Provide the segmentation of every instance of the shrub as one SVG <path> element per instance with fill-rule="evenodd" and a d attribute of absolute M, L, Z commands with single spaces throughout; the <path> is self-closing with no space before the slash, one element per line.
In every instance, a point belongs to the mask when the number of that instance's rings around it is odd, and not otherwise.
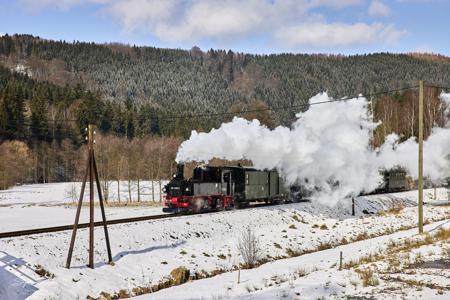
<path fill-rule="evenodd" d="M 379 285 L 379 280 L 375 277 L 374 276 L 373 271 L 370 269 L 366 269 L 358 272 L 362 281 L 364 287 L 371 286 L 375 286 Z"/>
<path fill-rule="evenodd" d="M 186 282 L 189 278 L 190 272 L 188 269 L 183 266 L 181 266 L 177 268 L 172 270 L 170 273 L 170 274 L 173 279 L 175 285 L 181 284 Z"/>
<path fill-rule="evenodd" d="M 292 217 L 295 221 L 300 222 L 302 222 L 299 217 L 298 215 L 294 214 L 293 213 Z"/>
<path fill-rule="evenodd" d="M 242 233 L 238 241 L 238 248 L 239 252 L 243 259 L 245 265 L 250 268 L 253 268 L 261 257 L 261 249 L 260 242 L 258 238 L 252 230 L 253 229 L 249 228 Z"/>

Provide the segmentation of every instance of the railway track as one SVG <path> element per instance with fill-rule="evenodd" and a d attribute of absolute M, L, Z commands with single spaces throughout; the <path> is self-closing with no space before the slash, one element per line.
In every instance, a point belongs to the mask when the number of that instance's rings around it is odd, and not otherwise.
<path fill-rule="evenodd" d="M 8 232 L 0 232 L 0 239 L 5 238 L 17 237 L 22 236 L 45 233 L 59 232 L 61 231 L 72 230 L 74 226 L 72 225 L 64 225 L 60 226 L 30 229 Z M 157 215 L 145 216 L 126 218 L 119 219 L 107 220 L 107 225 L 111 225 L 118 224 L 138 222 L 143 221 L 164 219 L 174 217 L 178 215 L 165 214 L 163 215 Z M 90 223 L 80 223 L 77 228 L 88 228 L 90 225 Z M 97 221 L 93 223 L 95 227 L 103 226 L 103 221 Z"/>
<path fill-rule="evenodd" d="M 72 230 L 74 226 L 72 225 L 64 225 L 60 226 L 56 226 L 50 227 L 29 229 L 16 231 L 6 232 L 0 232 L 0 239 L 16 237 L 38 234 L 47 233 L 59 232 L 63 231 Z M 111 225 L 129 223 L 139 222 L 153 220 L 158 220 L 192 215 L 210 213 L 219 213 L 224 211 L 208 211 L 210 212 L 205 212 L 190 214 L 169 214 L 155 215 L 135 217 L 125 218 L 119 219 L 107 220 L 107 225 Z M 271 205 L 272 204 L 258 203 L 241 209 L 257 208 L 258 207 Z M 78 223 L 78 229 L 87 228 L 90 226 L 90 223 Z M 103 222 L 101 221 L 94 222 L 94 227 L 103 226 Z"/>
<path fill-rule="evenodd" d="M 192 214 L 168 214 L 145 216 L 125 218 L 119 219 L 107 220 L 107 225 L 123 224 L 128 223 L 157 220 L 193 215 L 209 213 L 220 213 L 224 211 L 210 211 L 208 212 L 204 212 Z M 65 231 L 73 229 L 73 225 L 64 225 L 51 227 L 29 229 L 16 231 L 6 232 L 0 232 L 0 239 L 24 236 L 37 234 L 57 232 Z M 261 207 L 265 206 L 278 205 L 276 204 L 257 203 L 240 209 L 248 209 Z M 79 229 L 88 228 L 90 224 L 88 223 L 81 223 L 77 225 Z M 97 221 L 93 223 L 95 227 L 102 226 L 104 222 L 100 221 Z M 448 205 L 449 201 L 443 204 L 425 203 L 431 205 Z"/>

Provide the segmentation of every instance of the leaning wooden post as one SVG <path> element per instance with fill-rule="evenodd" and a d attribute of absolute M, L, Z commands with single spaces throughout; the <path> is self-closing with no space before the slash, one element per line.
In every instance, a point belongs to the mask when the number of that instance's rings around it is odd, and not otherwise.
<path fill-rule="evenodd" d="M 93 164 L 94 174 L 95 176 L 98 194 L 101 211 L 103 224 L 106 243 L 108 256 L 108 262 L 111 263 L 113 262 L 110 246 L 109 236 L 107 226 L 106 216 L 104 206 L 101 188 L 97 168 L 95 157 L 93 154 L 93 160 L 92 158 Z"/>
<path fill-rule="evenodd" d="M 66 268 L 70 268 L 71 260 L 73 252 L 74 245 L 76 237 L 77 229 L 78 227 L 80 214 L 83 200 L 86 183 L 88 174 L 90 161 L 88 160 L 86 170 L 83 181 L 80 193 L 80 196 L 77 208 L 77 210 L 72 233 L 71 241 L 70 243 L 68 255 L 66 263 Z"/>
<path fill-rule="evenodd" d="M 94 145 L 94 137 L 93 126 L 89 124 L 88 135 L 88 157 L 85 175 L 82 186 L 76 214 L 74 226 L 67 259 L 65 267 L 70 268 L 71 260 L 75 241 L 84 194 L 87 178 L 89 175 L 90 200 L 89 207 L 90 211 L 89 230 L 89 261 L 88 265 L 90 268 L 94 268 L 94 229 L 95 225 L 94 218 L 94 178 L 96 182 L 101 211 L 106 242 L 109 262 L 110 264 L 112 261 L 112 257 L 111 252 L 105 212 L 99 177 L 95 160 L 93 143 Z"/>
<path fill-rule="evenodd" d="M 418 178 L 418 226 L 419 234 L 423 234 L 423 123 L 424 89 L 424 84 L 422 80 L 419 83 L 419 133 L 418 166 L 418 173 L 419 171 Z"/>

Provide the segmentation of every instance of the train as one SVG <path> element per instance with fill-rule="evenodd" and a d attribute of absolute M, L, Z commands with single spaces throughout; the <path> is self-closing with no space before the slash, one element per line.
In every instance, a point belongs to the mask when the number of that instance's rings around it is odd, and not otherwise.
<path fill-rule="evenodd" d="M 397 168 L 399 167 L 388 170 L 384 170 L 380 171 L 381 175 L 383 176 L 383 180 L 381 184 L 371 193 L 389 193 L 406 191 L 410 190 L 414 188 L 414 182 L 412 179 L 403 168 Z"/>
<path fill-rule="evenodd" d="M 181 213 L 181 212 L 196 213 L 214 210 L 226 210 L 234 208 L 240 208 L 248 206 L 254 202 L 276 203 L 288 201 L 290 192 L 283 179 L 276 170 L 260 170 L 249 167 L 244 167 L 240 165 L 234 166 L 202 166 L 194 168 L 192 178 L 188 179 L 184 178 L 184 164 L 178 164 L 176 172 L 171 181 L 164 187 L 165 201 L 164 212 Z"/>
<path fill-rule="evenodd" d="M 163 212 L 178 213 L 196 213 L 217 210 L 227 210 L 235 208 L 242 208 L 256 202 L 274 203 L 303 201 L 312 193 L 300 185 L 292 185 L 288 186 L 276 170 L 260 170 L 239 165 L 235 166 L 202 166 L 194 168 L 192 177 L 187 180 L 184 176 L 184 164 L 177 164 L 177 170 L 172 179 L 162 190 L 165 194 Z M 399 192 L 410 190 L 414 187 L 414 183 L 405 170 L 398 168 L 381 171 L 383 182 L 371 194 Z"/>

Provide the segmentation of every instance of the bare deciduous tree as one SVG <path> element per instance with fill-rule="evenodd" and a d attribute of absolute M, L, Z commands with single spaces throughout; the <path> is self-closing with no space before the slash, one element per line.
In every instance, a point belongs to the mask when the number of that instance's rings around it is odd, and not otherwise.
<path fill-rule="evenodd" d="M 245 265 L 249 268 L 253 268 L 257 263 L 260 260 L 262 252 L 260 240 L 250 227 L 246 229 L 248 230 L 243 231 L 238 241 L 237 247 L 239 252 L 243 259 Z"/>

